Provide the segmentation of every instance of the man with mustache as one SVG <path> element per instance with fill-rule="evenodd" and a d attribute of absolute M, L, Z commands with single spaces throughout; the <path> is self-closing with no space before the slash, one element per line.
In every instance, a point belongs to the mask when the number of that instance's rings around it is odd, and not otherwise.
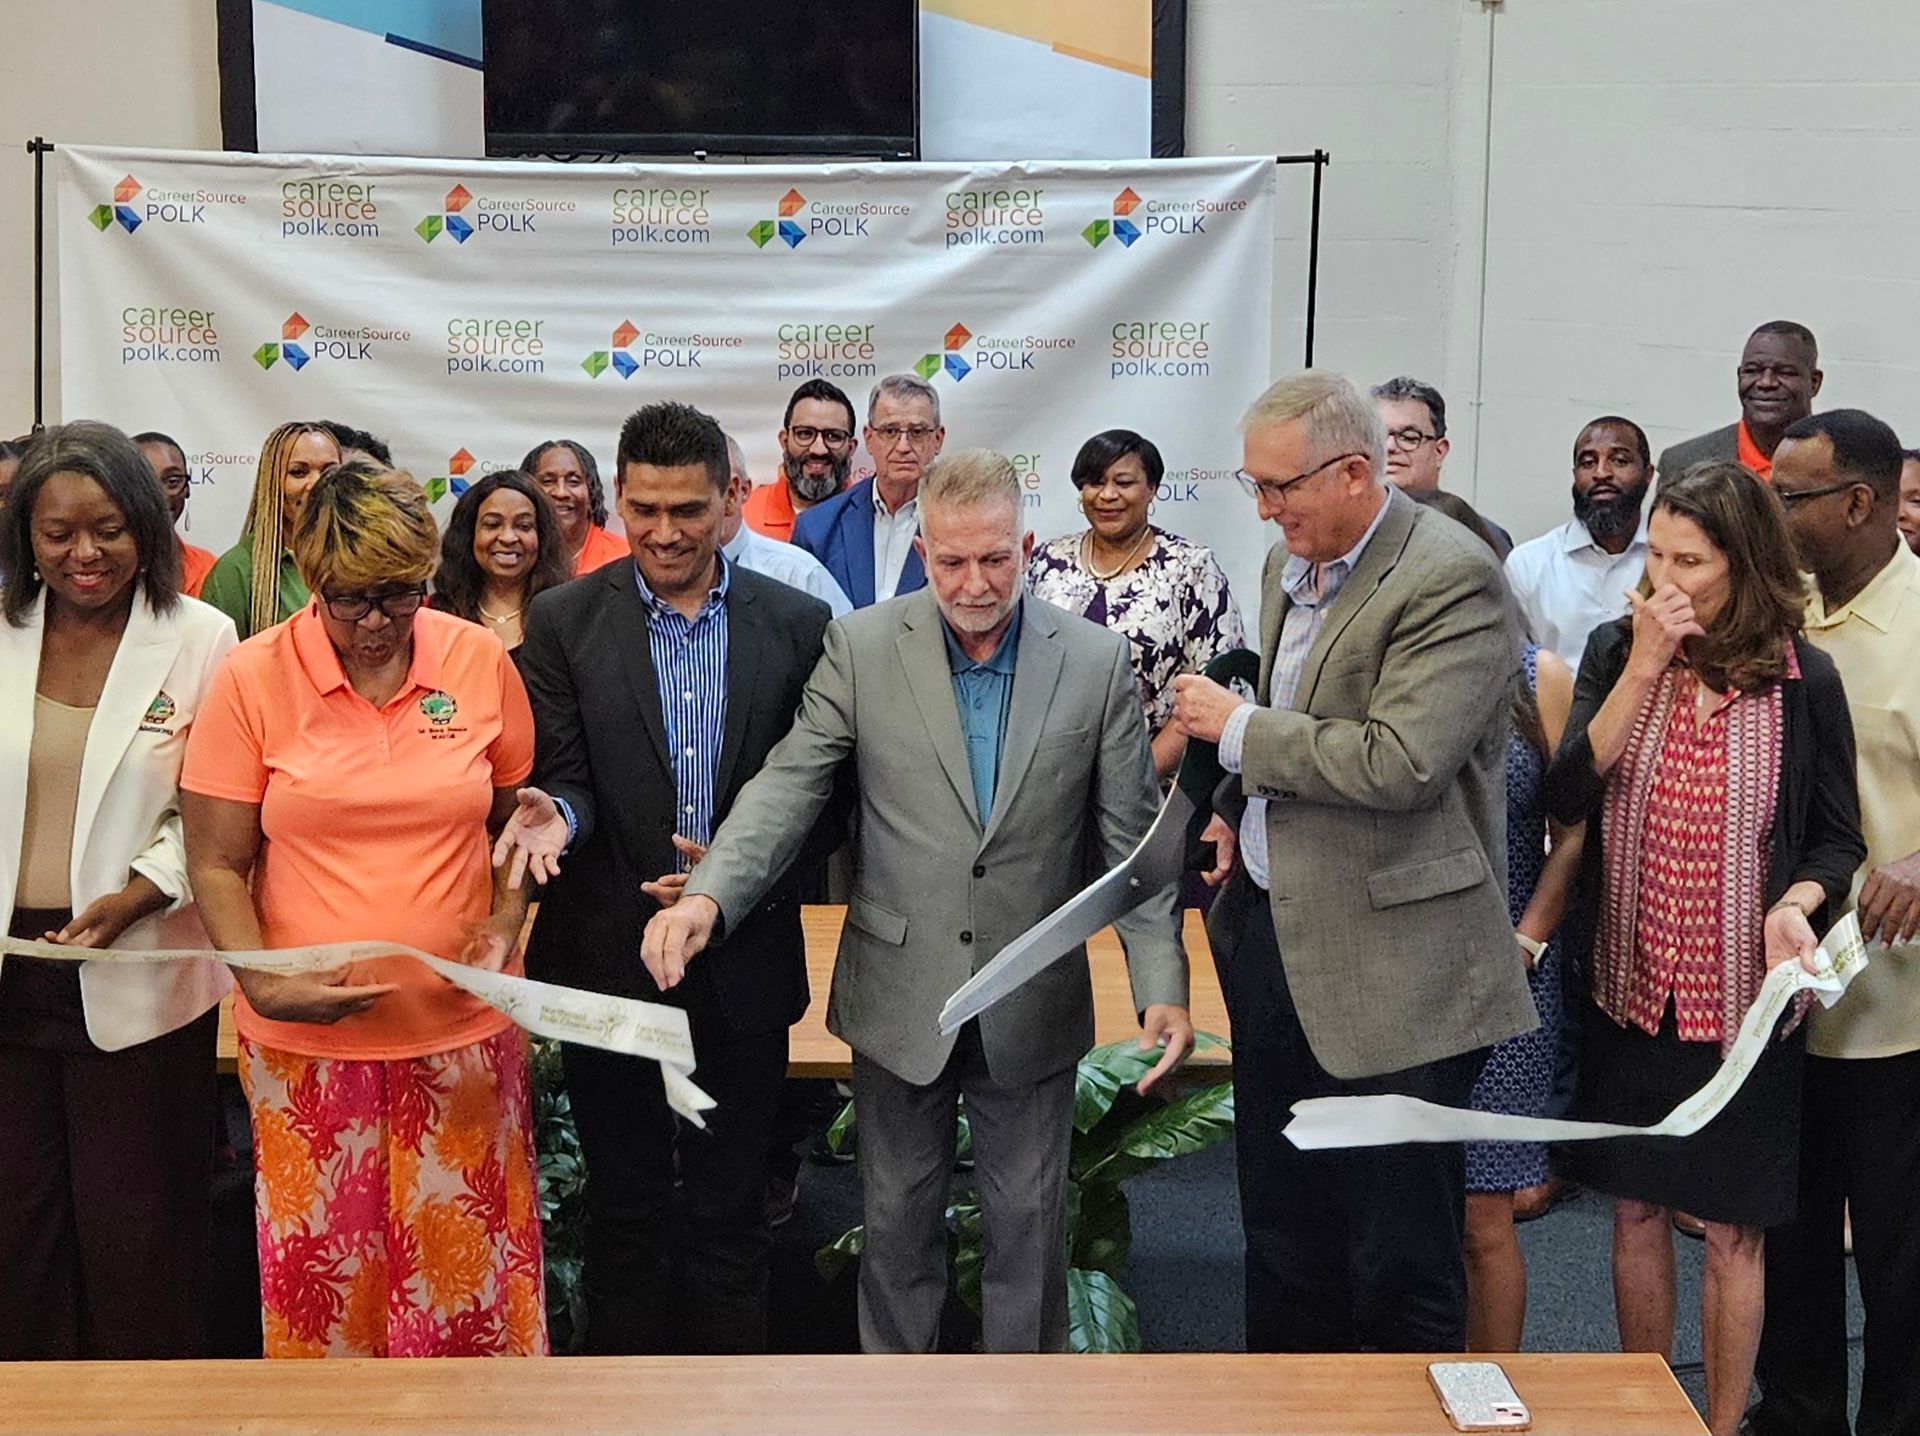
<path fill-rule="evenodd" d="M 789 397 L 779 437 L 782 455 L 779 482 L 756 487 L 744 505 L 744 518 L 747 528 L 770 539 L 790 543 L 796 516 L 846 489 L 857 444 L 853 406 L 844 391 L 829 381 L 815 378 L 800 385 Z"/>
<path fill-rule="evenodd" d="M 1823 380 L 1815 337 L 1807 327 L 1790 320 L 1772 320 L 1757 327 L 1746 342 L 1737 371 L 1737 390 L 1742 417 L 1734 424 L 1668 447 L 1661 455 L 1657 468 L 1662 477 L 1674 477 L 1696 464 L 1709 461 L 1736 461 L 1764 481 L 1770 479 L 1773 455 L 1788 427 L 1810 414 Z"/>
<path fill-rule="evenodd" d="M 1646 563 L 1646 526 L 1641 510 L 1651 482 L 1650 448 L 1644 431 L 1630 419 L 1610 414 L 1593 420 L 1581 430 L 1574 447 L 1572 495 L 1575 516 L 1567 523 L 1514 549 L 1506 561 L 1507 578 L 1533 641 L 1552 650 L 1577 670 L 1591 630 L 1628 612 L 1627 590 L 1637 585 Z"/>

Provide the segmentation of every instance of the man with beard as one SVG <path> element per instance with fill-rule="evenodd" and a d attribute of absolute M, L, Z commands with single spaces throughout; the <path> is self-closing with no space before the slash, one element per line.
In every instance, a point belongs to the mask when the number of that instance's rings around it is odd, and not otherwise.
<path fill-rule="evenodd" d="M 1627 591 L 1639 583 L 1646 560 L 1646 527 L 1641 511 L 1651 479 L 1650 450 L 1645 432 L 1630 419 L 1609 415 L 1592 420 L 1580 432 L 1573 450 L 1573 520 L 1514 549 L 1505 562 L 1508 581 L 1533 641 L 1554 651 L 1576 671 L 1593 628 L 1628 613 Z"/>
<path fill-rule="evenodd" d="M 745 526 L 769 539 L 790 543 L 796 515 L 841 492 L 847 485 L 856 443 L 854 409 L 845 392 L 827 380 L 815 379 L 801 384 L 789 397 L 779 437 L 781 449 L 780 481 L 755 488 L 744 506 Z"/>
<path fill-rule="evenodd" d="M 1669 447 L 1662 453 L 1657 468 L 1662 477 L 1674 477 L 1694 465 L 1708 461 L 1735 461 L 1764 481 L 1770 479 L 1773 455 L 1788 427 L 1810 414 L 1823 380 L 1815 337 L 1805 326 L 1785 319 L 1760 324 L 1747 340 L 1737 371 L 1737 391 L 1742 413 L 1736 423 Z"/>

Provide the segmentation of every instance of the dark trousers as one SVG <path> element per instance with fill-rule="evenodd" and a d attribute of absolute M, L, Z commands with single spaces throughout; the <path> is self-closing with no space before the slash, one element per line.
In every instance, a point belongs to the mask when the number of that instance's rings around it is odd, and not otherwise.
<path fill-rule="evenodd" d="M 595 1355 L 756 1353 L 765 1350 L 771 1235 L 763 1217 L 769 1143 L 787 1062 L 787 1031 L 718 1040 L 695 1025 L 693 1035 L 699 1064 L 695 1079 L 717 1102 L 703 1131 L 681 1123 L 666 1104 L 658 1066 L 653 1062 L 568 1044 L 562 1048 L 567 1086 L 587 1169 L 585 1283 L 588 1352 Z"/>
<path fill-rule="evenodd" d="M 1214 923 L 1233 922 L 1239 934 L 1219 972 L 1233 1034 L 1236 1105 L 1235 1135 L 1245 1247 L 1246 1347 L 1252 1352 L 1459 1352 L 1466 1343 L 1466 1286 L 1463 1255 L 1465 1168 L 1462 1144 L 1409 1144 L 1390 1147 L 1301 1152 L 1283 1136 L 1293 1102 L 1312 1097 L 1397 1093 L 1465 1107 L 1487 1054 L 1483 1049 L 1382 1076 L 1343 1081 L 1327 1073 L 1312 1056 L 1288 987 L 1265 894 L 1240 874 L 1215 907 Z"/>
<path fill-rule="evenodd" d="M 148 1042 L 118 1051 L 102 1052 L 86 1038 L 75 964 L 9 957 L 0 971 L 0 1360 L 193 1358 L 207 1355 L 216 1011 Z M 15 913 L 14 935 L 35 937 L 67 920 L 43 923 Z"/>
<path fill-rule="evenodd" d="M 1912 1436 L 1920 1431 L 1920 1222 L 1915 1219 L 1916 1196 L 1920 1194 L 1920 1051 L 1886 1058 L 1846 1060 L 1810 1056 L 1806 1061 L 1797 1217 L 1766 1234 L 1766 1316 L 1756 1373 L 1763 1395 L 1752 1416 L 1754 1431 L 1773 1436 L 1845 1436 L 1849 1429 L 1843 1210 L 1851 1204 L 1856 1271 L 1865 1310 L 1864 1376 L 1856 1429 L 1860 1436 Z"/>

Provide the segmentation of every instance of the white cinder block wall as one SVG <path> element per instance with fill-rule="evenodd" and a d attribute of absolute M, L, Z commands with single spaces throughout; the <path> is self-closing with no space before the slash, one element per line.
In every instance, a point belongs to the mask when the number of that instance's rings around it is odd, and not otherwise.
<path fill-rule="evenodd" d="M 1828 380 L 1821 403 L 1870 407 L 1920 444 L 1920 3 L 1894 0 L 1508 0 L 1492 11 L 1477 0 L 1189 0 L 1189 151 L 1198 154 L 1328 149 L 1317 359 L 1367 382 L 1412 371 L 1448 394 L 1454 447 L 1447 482 L 1524 538 L 1564 518 L 1571 438 L 1585 417 L 1618 410 L 1644 423 L 1656 446 L 1733 418 L 1732 365 L 1747 330 L 1762 318 L 1798 317 L 1820 334 Z M 211 0 L 6 0 L 0 26 L 0 434 L 20 432 L 30 421 L 31 190 L 26 137 L 194 148 L 220 142 Z M 1275 372 L 1299 362 L 1304 308 L 1308 186 L 1306 169 L 1284 171 L 1276 261 Z M 50 415 L 59 415 L 57 375 L 50 376 Z M 1248 375 L 1249 399 L 1270 375 Z"/>

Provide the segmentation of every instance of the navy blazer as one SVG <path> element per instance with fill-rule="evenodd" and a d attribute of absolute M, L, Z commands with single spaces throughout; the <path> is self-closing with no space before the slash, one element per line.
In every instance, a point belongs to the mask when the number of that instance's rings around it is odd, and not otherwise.
<path fill-rule="evenodd" d="M 874 555 L 875 514 L 872 494 L 873 478 L 868 478 L 796 516 L 791 542 L 815 556 L 826 567 L 857 609 L 876 602 Z M 926 586 L 925 568 L 917 550 L 909 549 L 895 596 L 912 592 Z"/>

